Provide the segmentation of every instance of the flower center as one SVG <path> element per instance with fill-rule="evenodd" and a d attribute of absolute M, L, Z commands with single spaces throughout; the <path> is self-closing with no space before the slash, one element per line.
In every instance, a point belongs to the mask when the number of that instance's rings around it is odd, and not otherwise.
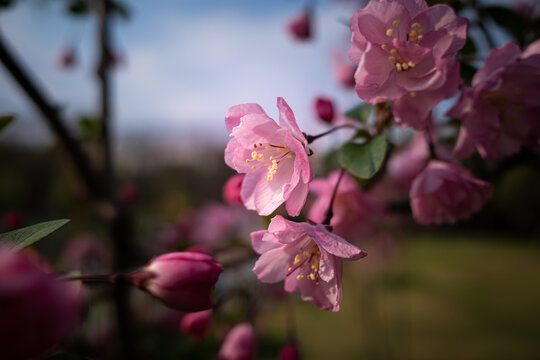
<path fill-rule="evenodd" d="M 261 143 L 253 145 L 253 150 L 251 154 L 251 159 L 246 159 L 246 163 L 256 163 L 250 167 L 253 169 L 262 168 L 266 167 L 268 172 L 267 180 L 271 182 L 279 167 L 280 162 L 286 159 L 292 159 L 294 153 L 288 148 L 284 141 L 281 145 L 277 145 L 266 143 L 265 144 Z"/>
<path fill-rule="evenodd" d="M 315 282 L 315 286 L 319 284 L 319 271 L 321 254 L 320 250 L 316 244 L 312 244 L 311 251 L 307 251 L 304 247 L 300 248 L 300 252 L 296 254 L 292 263 L 287 271 L 287 277 L 299 269 L 302 269 L 298 271 L 305 274 L 298 274 L 296 278 L 299 280 L 307 279 Z M 306 265 L 309 266 L 307 270 L 302 270 L 306 268 Z M 309 273 L 308 275 L 303 275 Z"/>
<path fill-rule="evenodd" d="M 389 53 L 388 59 L 396 68 L 399 72 L 414 68 L 416 65 L 414 62 L 406 60 L 400 55 L 398 50 L 391 44 L 382 44 L 381 47 L 384 50 Z M 424 31 L 419 23 L 412 23 L 410 30 L 406 35 L 406 42 L 412 42 L 416 44 L 423 39 L 423 35 L 420 34 Z M 399 30 L 400 20 L 394 20 L 392 24 L 395 29 L 391 28 L 387 29 L 386 35 L 394 40 L 399 40 Z"/>

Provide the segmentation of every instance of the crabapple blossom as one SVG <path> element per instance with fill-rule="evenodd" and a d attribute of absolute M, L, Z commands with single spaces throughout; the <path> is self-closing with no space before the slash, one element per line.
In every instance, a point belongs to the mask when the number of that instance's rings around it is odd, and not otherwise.
<path fill-rule="evenodd" d="M 457 156 L 464 157 L 471 155 L 476 149 L 484 159 L 491 160 L 517 153 L 524 144 L 530 143 L 537 145 L 540 138 L 540 126 L 537 118 L 540 106 L 540 45 L 534 43 L 522 53 L 518 45 L 509 41 L 504 45 L 489 52 L 484 64 L 474 76 L 471 87 L 465 87 L 458 101 L 449 111 L 448 115 L 462 120 L 462 125 L 457 143 L 454 152 Z"/>
<path fill-rule="evenodd" d="M 138 287 L 145 290 L 171 308 L 181 311 L 194 312 L 210 309 L 213 305 L 210 297 L 215 283 L 222 270 L 222 266 L 210 256 L 199 252 L 187 252 L 175 252 L 161 255 L 151 260 L 149 264 L 130 276 L 132 283 Z"/>
<path fill-rule="evenodd" d="M 189 335 L 195 339 L 199 340 L 203 339 L 208 331 L 212 318 L 213 310 L 205 310 L 198 312 L 190 313 L 183 316 L 180 322 L 180 328 L 182 332 Z"/>
<path fill-rule="evenodd" d="M 473 177 L 469 172 L 457 165 L 436 160 L 432 160 L 423 171 L 413 181 L 409 195 L 414 219 L 419 223 L 425 225 L 448 223 L 452 224 L 459 220 L 466 220 L 474 213 L 480 210 L 491 196 L 492 186 L 488 183 Z"/>
<path fill-rule="evenodd" d="M 250 360 L 255 359 L 256 347 L 256 336 L 255 331 L 252 325 L 248 323 L 241 323 L 243 324 L 236 325 L 227 335 L 224 340 L 218 355 L 218 360 Z"/>
<path fill-rule="evenodd" d="M 282 348 L 279 355 L 279 360 L 300 360 L 301 358 L 300 354 L 296 346 L 292 344 L 289 344 Z"/>
<path fill-rule="evenodd" d="M 296 16 L 288 23 L 287 28 L 290 35 L 296 39 L 301 41 L 305 41 L 311 38 L 312 32 L 311 27 L 312 19 L 310 11 L 303 11 Z"/>
<path fill-rule="evenodd" d="M 363 192 L 353 178 L 344 173 L 337 190 L 333 205 L 333 215 L 330 224 L 333 228 L 333 232 L 342 237 L 351 241 L 361 237 L 365 237 L 371 235 L 374 229 L 372 224 L 374 220 L 383 216 L 385 212 L 385 204 L 371 198 Z M 308 214 L 308 218 L 313 221 L 319 223 L 323 221 L 327 209 L 331 201 L 334 189 L 338 180 L 340 172 L 336 171 L 330 174 L 327 179 L 317 179 L 313 181 L 310 187 L 310 191 L 316 194 L 317 198 L 311 207 Z"/>
<path fill-rule="evenodd" d="M 397 123 L 404 127 L 410 126 L 420 130 L 429 127 L 431 117 L 431 110 L 444 99 L 452 97 L 457 94 L 461 79 L 459 75 L 459 64 L 455 58 L 456 53 L 466 44 L 467 20 L 456 17 L 452 8 L 446 5 L 436 5 L 429 8 L 424 0 L 411 1 L 399 0 L 371 0 L 365 8 L 360 10 L 351 18 L 352 46 L 349 52 L 349 57 L 358 67 L 355 75 L 357 96 L 372 105 L 383 102 L 391 101 L 394 116 Z"/>
<path fill-rule="evenodd" d="M 319 97 L 315 99 L 315 111 L 318 118 L 322 121 L 326 123 L 330 123 L 334 120 L 335 114 L 333 102 L 329 99 L 324 97 Z"/>
<path fill-rule="evenodd" d="M 44 273 L 37 268 L 23 252 L 15 252 L 4 247 L 0 247 L 0 317 L 1 321 L 0 332 L 0 359 L 32 359 L 44 357 L 52 352 L 56 346 L 71 333 L 80 321 L 82 306 L 85 300 L 86 291 L 78 285 L 56 278 L 51 274 Z"/>
<path fill-rule="evenodd" d="M 265 283 L 274 283 L 285 279 L 285 291 L 300 293 L 303 300 L 310 300 L 319 308 L 325 310 L 339 311 L 342 298 L 342 260 L 357 260 L 367 255 L 367 253 L 327 230 L 326 226 L 303 223 L 295 223 L 277 215 L 272 219 L 268 229 L 251 233 L 251 239 L 254 250 L 261 255 L 257 261 L 253 269 L 259 280 Z"/>
<path fill-rule="evenodd" d="M 395 155 L 390 158 L 388 162 L 387 172 L 392 181 L 405 191 L 408 191 L 414 178 L 426 167 L 430 159 L 429 145 L 425 135 L 423 134 L 417 134 L 408 146 Z"/>
<path fill-rule="evenodd" d="M 314 176 L 308 158 L 308 143 L 304 135 L 299 129 L 292 111 L 283 98 L 277 98 L 277 104 L 280 114 L 279 118 L 280 126 L 268 116 L 258 104 L 243 104 L 231 107 L 225 120 L 226 126 L 233 138 L 229 142 L 225 151 L 225 163 L 240 173 L 246 173 L 241 190 L 241 197 L 246 208 L 257 211 L 259 215 L 265 216 L 270 214 L 285 201 L 287 213 L 292 216 L 298 216 L 306 200 L 308 192 L 308 185 Z"/>
<path fill-rule="evenodd" d="M 230 177 L 225 184 L 223 188 L 223 198 L 225 202 L 231 205 L 242 205 L 241 192 L 241 188 L 245 175 L 241 174 L 237 174 Z"/>

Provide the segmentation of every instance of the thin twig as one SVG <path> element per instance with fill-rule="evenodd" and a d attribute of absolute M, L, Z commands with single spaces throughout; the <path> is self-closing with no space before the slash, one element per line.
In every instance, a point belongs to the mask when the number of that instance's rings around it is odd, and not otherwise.
<path fill-rule="evenodd" d="M 326 131 L 322 133 L 315 135 L 310 135 L 304 134 L 308 142 L 308 143 L 312 143 L 315 140 L 319 138 L 327 135 L 339 129 L 346 128 L 350 128 L 357 129 L 358 131 L 358 127 L 351 125 L 340 125 L 342 126 L 337 126 Z"/>
<path fill-rule="evenodd" d="M 339 185 L 343 176 L 345 172 L 345 168 L 342 168 L 335 186 L 333 192 L 329 205 L 326 211 L 325 212 L 325 217 L 322 223 L 320 224 L 325 225 L 330 225 L 330 222 L 333 216 L 333 206 Z"/>

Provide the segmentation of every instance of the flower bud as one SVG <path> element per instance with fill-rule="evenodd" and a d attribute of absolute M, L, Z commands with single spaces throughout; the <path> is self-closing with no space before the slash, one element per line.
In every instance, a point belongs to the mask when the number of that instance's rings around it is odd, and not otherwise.
<path fill-rule="evenodd" d="M 315 102 L 315 110 L 318 117 L 321 121 L 328 123 L 332 123 L 335 115 L 333 102 L 330 99 L 322 97 L 318 97 Z"/>
<path fill-rule="evenodd" d="M 225 202 L 231 205 L 241 205 L 243 204 L 240 193 L 241 193 L 241 188 L 245 175 L 241 174 L 237 174 L 230 177 L 228 181 L 225 184 L 223 188 L 223 198 Z"/>
<path fill-rule="evenodd" d="M 334 77 L 335 81 L 345 89 L 349 89 L 354 88 L 355 84 L 355 80 L 354 76 L 357 68 L 357 66 L 351 63 L 343 61 L 336 65 L 334 69 Z"/>
<path fill-rule="evenodd" d="M 303 41 L 308 40 L 311 36 L 311 13 L 308 11 L 304 11 L 299 14 L 290 21 L 288 25 L 288 31 L 295 39 Z"/>
<path fill-rule="evenodd" d="M 63 50 L 60 54 L 58 58 L 58 66 L 62 69 L 69 69 L 74 68 L 77 62 L 77 58 L 75 49 L 71 48 L 70 48 Z"/>
<path fill-rule="evenodd" d="M 86 292 L 76 284 L 57 279 L 48 274 L 42 272 L 35 267 L 23 252 L 15 252 L 6 248 L 0 248 L 0 317 L 1 321 L 0 332 L 0 359 L 33 359 L 43 357 L 51 353 L 56 345 L 69 335 L 80 320 L 80 315 Z"/>
<path fill-rule="evenodd" d="M 176 310 L 187 312 L 196 312 L 212 308 L 211 294 L 215 283 L 222 269 L 221 265 L 209 255 L 197 252 L 174 252 L 155 257 L 148 265 L 131 275 L 131 282 L 160 300 L 166 305 Z"/>
<path fill-rule="evenodd" d="M 280 350 L 279 360 L 300 360 L 301 358 L 300 354 L 296 346 L 292 344 L 286 345 L 288 346 L 283 347 L 281 351 Z"/>
<path fill-rule="evenodd" d="M 202 340 L 206 335 L 210 326 L 212 318 L 212 310 L 206 310 L 204 311 L 186 314 L 180 321 L 180 330 L 184 333 L 189 335 L 196 340 Z"/>
<path fill-rule="evenodd" d="M 224 340 L 218 356 L 218 360 L 250 360 L 255 359 L 256 345 L 256 339 L 254 327 L 248 323 L 241 323 L 243 324 L 236 325 L 227 335 Z"/>

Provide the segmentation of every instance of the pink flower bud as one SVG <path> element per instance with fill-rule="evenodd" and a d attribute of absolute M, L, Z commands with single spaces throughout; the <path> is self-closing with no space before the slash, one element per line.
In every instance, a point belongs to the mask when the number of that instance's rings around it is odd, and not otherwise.
<path fill-rule="evenodd" d="M 225 184 L 223 188 L 223 198 L 225 202 L 231 205 L 242 205 L 243 203 L 241 197 L 241 188 L 245 175 L 241 174 L 237 174 L 230 177 L 228 181 Z"/>
<path fill-rule="evenodd" d="M 180 322 L 180 330 L 184 333 L 189 335 L 196 340 L 202 340 L 206 335 L 210 326 L 212 318 L 212 310 L 206 310 L 200 312 L 190 313 L 185 315 Z"/>
<path fill-rule="evenodd" d="M 354 88 L 355 84 L 355 80 L 354 76 L 357 68 L 357 66 L 349 62 L 341 61 L 335 66 L 334 71 L 334 78 L 336 83 L 337 83 L 346 89 L 350 89 Z"/>
<path fill-rule="evenodd" d="M 120 200 L 124 203 L 129 205 L 133 205 L 137 200 L 139 197 L 139 189 L 136 184 L 131 183 L 129 183 L 125 185 L 119 190 L 118 196 Z"/>
<path fill-rule="evenodd" d="M 333 102 L 329 98 L 319 97 L 315 101 L 315 110 L 318 118 L 324 122 L 328 123 L 332 123 L 335 115 Z"/>
<path fill-rule="evenodd" d="M 256 337 L 254 328 L 248 323 L 243 323 L 234 327 L 227 335 L 223 343 L 218 356 L 218 360 L 250 360 L 255 359 L 256 345 Z"/>
<path fill-rule="evenodd" d="M 289 32 L 295 39 L 303 41 L 308 40 L 311 36 L 311 13 L 308 11 L 304 11 L 292 19 L 289 23 L 287 28 Z"/>
<path fill-rule="evenodd" d="M 42 357 L 53 351 L 55 346 L 71 333 L 80 320 L 81 308 L 86 292 L 75 284 L 57 279 L 40 271 L 31 263 L 23 252 L 14 252 L 6 248 L 0 248 L 0 317 L 1 321 L 0 332 L 0 359 L 33 359 Z"/>
<path fill-rule="evenodd" d="M 76 53 L 74 49 L 68 48 L 70 49 L 66 49 L 61 52 L 58 58 L 58 66 L 62 69 L 69 69 L 73 68 L 76 64 L 77 60 L 76 55 Z"/>
<path fill-rule="evenodd" d="M 22 214 L 17 211 L 10 211 L 6 213 L 5 213 L 2 218 L 2 224 L 3 226 L 6 231 L 10 231 L 18 229 L 24 226 L 24 219 L 22 215 Z"/>
<path fill-rule="evenodd" d="M 156 257 L 147 265 L 131 276 L 131 281 L 137 286 L 145 290 L 171 308 L 186 312 L 196 312 L 212 308 L 211 294 L 215 283 L 222 269 L 221 265 L 210 256 L 199 252 L 173 252 Z"/>
<path fill-rule="evenodd" d="M 280 360 L 300 360 L 301 358 L 300 354 L 295 345 L 290 344 L 282 348 L 279 357 Z"/>

